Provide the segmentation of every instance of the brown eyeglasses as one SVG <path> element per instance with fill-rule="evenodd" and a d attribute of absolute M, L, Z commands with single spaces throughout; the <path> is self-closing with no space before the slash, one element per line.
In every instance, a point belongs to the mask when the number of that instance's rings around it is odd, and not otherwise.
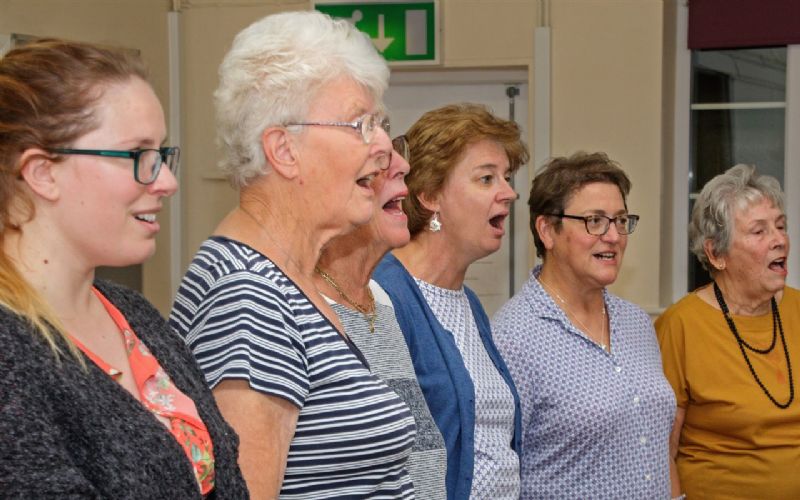
<path fill-rule="evenodd" d="M 401 156 L 408 162 L 410 162 L 410 151 L 408 142 L 405 135 L 401 135 L 392 139 L 392 144 L 393 150 Z"/>

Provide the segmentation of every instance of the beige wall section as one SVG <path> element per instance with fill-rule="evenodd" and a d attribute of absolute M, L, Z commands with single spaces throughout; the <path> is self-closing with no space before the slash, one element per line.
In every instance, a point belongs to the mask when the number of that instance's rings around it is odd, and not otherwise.
<path fill-rule="evenodd" d="M 676 143 L 675 125 L 676 121 L 676 63 L 678 2 L 683 0 L 664 0 L 662 79 L 663 84 L 662 107 L 662 167 L 663 175 L 662 180 L 661 221 L 662 225 L 660 266 L 659 270 L 660 284 L 660 305 L 664 309 L 669 306 L 676 291 L 671 276 L 676 270 L 673 265 L 675 257 L 673 226 L 676 204 L 673 198 L 673 187 L 676 181 L 675 169 L 678 165 L 675 149 Z"/>
<path fill-rule="evenodd" d="M 150 79 L 164 108 L 168 110 L 168 84 L 167 17 L 171 2 L 167 0 L 0 0 L 0 33 L 17 33 L 38 36 L 49 36 L 128 47 L 140 50 L 150 72 Z M 169 278 L 169 237 L 170 227 L 168 202 L 158 220 L 162 228 L 157 240 L 158 252 L 143 265 L 143 287 L 145 295 L 158 306 L 162 313 L 168 313 L 172 301 Z"/>
<path fill-rule="evenodd" d="M 443 62 L 446 67 L 473 67 L 528 66 L 532 63 L 534 35 L 534 29 L 537 23 L 538 4 L 537 0 L 440 0 L 442 15 L 443 41 L 442 45 Z"/>
<path fill-rule="evenodd" d="M 614 292 L 652 312 L 659 307 L 659 271 L 661 224 L 660 210 L 661 180 L 662 33 L 663 5 L 661 0 L 556 0 L 551 2 L 550 23 L 552 30 L 552 117 L 551 146 L 553 155 L 569 154 L 577 150 L 604 151 L 621 164 L 632 180 L 633 187 L 628 202 L 630 210 L 642 216 L 640 225 L 630 239 L 619 280 L 611 287 Z"/>
<path fill-rule="evenodd" d="M 251 23 L 267 15 L 281 11 L 307 9 L 310 4 L 306 1 L 214 1 L 195 0 L 181 2 L 181 24 L 183 135 L 185 153 L 182 160 L 184 167 L 182 248 L 183 254 L 183 268 L 187 267 L 200 244 L 211 233 L 222 217 L 236 205 L 239 196 L 217 170 L 217 162 L 220 156 L 215 141 L 213 93 L 218 83 L 217 71 L 236 34 Z"/>

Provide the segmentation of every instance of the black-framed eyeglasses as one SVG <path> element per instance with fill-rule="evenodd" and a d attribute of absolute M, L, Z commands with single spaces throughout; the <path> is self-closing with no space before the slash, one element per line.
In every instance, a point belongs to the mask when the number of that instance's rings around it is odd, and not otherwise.
<path fill-rule="evenodd" d="M 362 139 L 365 144 L 370 144 L 374 137 L 377 128 L 380 127 L 388 134 L 390 133 L 390 122 L 389 118 L 381 114 L 367 114 L 362 116 L 355 121 L 351 122 L 298 122 L 284 124 L 288 127 L 293 126 L 323 126 L 348 127 L 360 132 Z"/>
<path fill-rule="evenodd" d="M 392 144 L 393 150 L 401 156 L 408 162 L 410 162 L 410 151 L 406 136 L 405 135 L 401 135 L 392 139 Z"/>
<path fill-rule="evenodd" d="M 640 217 L 638 215 L 628 214 L 619 215 L 615 217 L 609 217 L 604 215 L 596 214 L 582 216 L 563 214 L 543 214 L 556 217 L 580 220 L 584 222 L 586 231 L 591 235 L 602 236 L 608 232 L 611 223 L 613 222 L 616 230 L 620 235 L 627 235 L 633 233 L 638 223 Z"/>
<path fill-rule="evenodd" d="M 136 182 L 146 185 L 151 184 L 157 179 L 161 166 L 165 163 L 173 174 L 177 173 L 179 163 L 180 147 L 164 147 L 157 149 L 117 150 L 106 150 L 59 148 L 48 150 L 52 153 L 70 155 L 84 155 L 134 159 L 134 178 Z"/>

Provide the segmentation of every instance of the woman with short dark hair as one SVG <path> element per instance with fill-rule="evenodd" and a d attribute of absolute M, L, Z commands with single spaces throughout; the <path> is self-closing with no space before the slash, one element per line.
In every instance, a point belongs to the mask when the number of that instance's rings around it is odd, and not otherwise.
<path fill-rule="evenodd" d="M 552 159 L 534 178 L 529 199 L 531 227 L 541 265 L 534 268 L 528 281 L 497 313 L 491 322 L 496 341 L 517 384 L 522 402 L 523 451 L 521 457 L 522 498 L 669 498 L 670 488 L 668 438 L 675 407 L 674 397 L 662 372 L 658 346 L 649 316 L 638 307 L 605 290 L 618 278 L 629 234 L 635 230 L 639 217 L 629 213 L 626 200 L 632 185 L 624 171 L 604 153 L 577 153 L 571 156 Z"/>

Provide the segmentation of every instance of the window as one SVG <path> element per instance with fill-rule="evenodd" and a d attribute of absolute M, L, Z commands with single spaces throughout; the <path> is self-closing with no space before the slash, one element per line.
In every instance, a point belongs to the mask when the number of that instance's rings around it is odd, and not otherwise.
<path fill-rule="evenodd" d="M 772 175 L 784 184 L 786 104 L 787 47 L 768 48 L 717 50 L 695 50 L 691 56 L 691 85 L 689 203 L 689 213 L 695 198 L 707 181 L 737 163 L 755 164 L 760 173 Z M 693 255 L 689 254 L 688 281 L 690 290 L 709 282 L 710 278 Z"/>
<path fill-rule="evenodd" d="M 763 9 L 763 1 L 745 0 L 754 9 L 724 9 L 724 0 L 665 0 L 665 20 L 671 23 L 665 33 L 675 33 L 666 46 L 665 72 L 674 79 L 674 87 L 668 87 L 666 96 L 673 105 L 666 115 L 665 184 L 663 221 L 669 229 L 662 237 L 666 255 L 661 262 L 661 306 L 669 306 L 708 279 L 688 249 L 688 223 L 693 200 L 707 180 L 738 162 L 755 163 L 760 171 L 774 175 L 782 183 L 786 196 L 787 227 L 791 245 L 787 284 L 800 289 L 800 215 L 800 167 L 800 92 L 800 36 L 793 39 L 791 32 L 800 33 L 800 26 L 788 11 Z M 776 29 L 776 23 L 755 23 L 758 14 L 788 19 L 783 30 Z M 707 23 L 696 16 L 693 31 L 689 29 L 690 7 L 697 13 L 708 8 Z M 775 0 L 775 4 L 788 9 L 800 8 L 797 0 Z M 720 37 L 710 31 L 723 27 L 731 36 Z M 757 26 L 762 35 L 777 36 L 770 39 L 755 36 Z"/>

